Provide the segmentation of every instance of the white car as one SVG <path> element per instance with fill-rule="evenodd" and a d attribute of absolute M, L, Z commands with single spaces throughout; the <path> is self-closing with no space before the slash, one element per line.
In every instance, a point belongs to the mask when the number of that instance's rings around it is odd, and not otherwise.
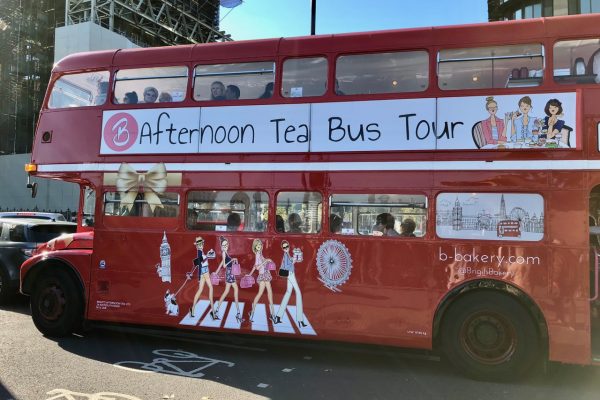
<path fill-rule="evenodd" d="M 45 220 L 60 221 L 64 222 L 67 219 L 60 213 L 42 212 L 24 211 L 15 211 L 11 212 L 0 212 L 0 218 L 14 218 L 41 219 Z"/>

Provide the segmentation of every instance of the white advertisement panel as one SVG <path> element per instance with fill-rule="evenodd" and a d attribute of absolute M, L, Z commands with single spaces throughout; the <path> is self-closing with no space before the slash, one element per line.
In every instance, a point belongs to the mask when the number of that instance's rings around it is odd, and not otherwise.
<path fill-rule="evenodd" d="M 295 152 L 365 152 L 414 150 L 522 150 L 526 149 L 545 150 L 577 148 L 576 93 L 550 93 L 544 94 L 389 100 L 307 104 L 145 109 L 108 111 L 104 112 L 100 154 L 290 153 Z"/>
<path fill-rule="evenodd" d="M 438 125 L 450 124 L 454 127 L 451 140 L 438 140 L 437 149 L 459 149 L 480 148 L 485 150 L 500 149 L 537 149 L 576 148 L 576 93 L 548 93 L 546 94 L 487 96 L 480 96 L 438 99 Z"/>
<path fill-rule="evenodd" d="M 442 238 L 453 238 L 491 240 L 531 241 L 539 241 L 543 239 L 545 224 L 543 212 L 544 208 L 544 199 L 538 194 L 506 193 L 442 193 L 437 196 L 436 205 L 436 234 Z"/>
<path fill-rule="evenodd" d="M 311 128 L 312 132 L 310 152 L 369 151 L 411 150 L 426 150 L 435 149 L 436 136 L 445 136 L 442 132 L 436 132 L 435 113 L 436 99 L 409 99 L 403 100 L 371 101 L 313 104 L 312 109 Z"/>

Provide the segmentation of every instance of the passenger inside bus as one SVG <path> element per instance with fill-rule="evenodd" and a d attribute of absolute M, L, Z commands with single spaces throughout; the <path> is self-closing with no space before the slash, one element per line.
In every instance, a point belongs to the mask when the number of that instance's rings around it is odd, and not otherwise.
<path fill-rule="evenodd" d="M 143 94 L 144 98 L 144 103 L 155 103 L 158 98 L 158 91 L 156 88 L 152 87 L 146 87 Z"/>
<path fill-rule="evenodd" d="M 285 233 L 285 223 L 283 218 L 281 215 L 277 214 L 276 217 L 276 231 L 280 233 Z"/>
<path fill-rule="evenodd" d="M 211 84 L 211 100 L 225 100 L 225 87 L 223 83 L 219 81 L 216 81 Z"/>
<path fill-rule="evenodd" d="M 340 233 L 342 228 L 342 218 L 336 214 L 331 214 L 330 217 L 330 223 L 329 221 L 330 231 L 333 233 Z"/>
<path fill-rule="evenodd" d="M 240 90 L 238 86 L 234 85 L 228 85 L 225 91 L 225 99 L 228 100 L 238 100 L 240 97 Z"/>
<path fill-rule="evenodd" d="M 268 82 L 265 87 L 265 91 L 263 93 L 259 98 L 260 99 L 267 99 L 272 97 L 274 90 L 274 83 L 272 82 Z"/>
<path fill-rule="evenodd" d="M 402 221 L 401 226 L 401 231 L 400 236 L 407 237 L 417 237 L 414 233 L 415 229 L 416 229 L 416 225 L 415 221 L 411 218 L 407 218 Z"/>
<path fill-rule="evenodd" d="M 238 231 L 241 224 L 241 219 L 239 214 L 235 213 L 230 213 L 227 219 L 227 231 Z"/>
<path fill-rule="evenodd" d="M 162 103 L 163 102 L 172 102 L 173 100 L 171 95 L 167 92 L 163 92 L 159 94 L 158 102 Z"/>
<path fill-rule="evenodd" d="M 302 223 L 302 220 L 299 214 L 295 213 L 291 213 L 288 217 L 289 233 L 302 233 L 301 227 Z"/>
<path fill-rule="evenodd" d="M 395 229 L 395 219 L 392 214 L 388 213 L 385 213 L 385 230 L 384 232 L 385 236 L 399 236 L 399 234 Z"/>
<path fill-rule="evenodd" d="M 125 93 L 123 100 L 123 104 L 137 104 L 138 102 L 138 96 L 136 92 L 134 91 L 130 92 Z"/>

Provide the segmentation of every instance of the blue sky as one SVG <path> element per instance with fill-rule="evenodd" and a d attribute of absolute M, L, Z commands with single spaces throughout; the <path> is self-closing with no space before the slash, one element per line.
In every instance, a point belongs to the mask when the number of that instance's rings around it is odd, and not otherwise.
<path fill-rule="evenodd" d="M 316 27 L 316 34 L 352 32 L 429 26 L 450 25 L 483 22 L 487 22 L 487 0 L 317 0 Z M 240 40 L 279 37 L 301 36 L 310 34 L 310 8 L 311 0 L 245 0 L 241 5 L 231 10 L 224 8 L 220 9 L 221 29 L 232 35 L 233 40 Z"/>

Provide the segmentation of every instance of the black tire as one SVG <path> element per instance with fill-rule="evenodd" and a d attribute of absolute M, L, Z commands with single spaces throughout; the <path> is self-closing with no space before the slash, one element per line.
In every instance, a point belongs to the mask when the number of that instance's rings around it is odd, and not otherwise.
<path fill-rule="evenodd" d="M 4 304 L 12 298 L 16 293 L 15 289 L 11 287 L 10 278 L 8 272 L 3 265 L 0 265 L 0 304 Z"/>
<path fill-rule="evenodd" d="M 83 317 L 83 297 L 80 289 L 72 276 L 63 270 L 57 269 L 40 277 L 39 281 L 35 283 L 31 298 L 31 312 L 34 324 L 38 330 L 47 336 L 59 337 L 68 335 L 79 330 L 81 328 Z"/>
<path fill-rule="evenodd" d="M 500 381 L 517 379 L 526 375 L 540 359 L 542 347 L 537 325 L 528 311 L 514 298 L 499 292 L 479 292 L 465 295 L 452 304 L 444 316 L 440 332 L 442 349 L 449 362 L 464 373 L 477 379 Z"/>

